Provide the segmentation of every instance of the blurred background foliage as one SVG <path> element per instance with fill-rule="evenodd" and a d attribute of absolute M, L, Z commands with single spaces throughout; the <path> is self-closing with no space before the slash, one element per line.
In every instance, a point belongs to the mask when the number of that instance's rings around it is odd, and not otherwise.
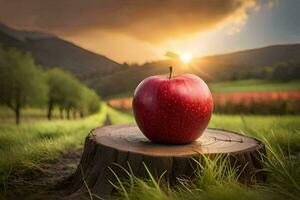
<path fill-rule="evenodd" d="M 12 48 L 4 49 L 0 47 L 0 104 L 9 108 L 15 113 L 15 120 L 18 125 L 20 123 L 21 115 L 21 111 L 26 107 L 32 107 L 47 108 L 48 111 L 47 116 L 50 121 L 52 117 L 52 111 L 54 108 L 58 108 L 60 112 L 60 117 L 63 118 L 65 111 L 67 119 L 71 119 L 71 112 L 74 119 L 78 116 L 82 117 L 97 112 L 100 106 L 100 97 L 93 91 L 79 81 L 75 76 L 70 73 L 58 68 L 53 68 L 49 70 L 43 70 L 41 66 L 36 65 L 32 56 L 28 53 L 25 54 L 16 49 Z"/>

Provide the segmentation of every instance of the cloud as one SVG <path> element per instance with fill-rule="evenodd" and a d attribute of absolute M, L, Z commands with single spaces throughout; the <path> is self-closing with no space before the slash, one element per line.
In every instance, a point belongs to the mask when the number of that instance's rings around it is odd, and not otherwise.
<path fill-rule="evenodd" d="M 100 31 L 127 35 L 148 42 L 160 42 L 169 39 L 174 39 L 183 37 L 209 30 L 224 23 L 230 23 L 243 24 L 247 16 L 248 10 L 253 8 L 257 5 L 259 0 L 157 0 L 57 0 L 28 0 L 24 1 L 14 0 L 0 0 L 0 21 L 16 27 L 46 31 L 69 37 L 85 32 Z M 239 28 L 235 28 L 235 33 L 238 29 Z"/>
<path fill-rule="evenodd" d="M 235 10 L 235 13 L 228 17 L 227 22 L 231 26 L 228 31 L 227 34 L 230 35 L 234 35 L 240 32 L 241 31 L 241 27 L 244 26 L 247 20 L 248 16 L 247 9 L 245 8 L 256 8 L 253 10 L 255 10 L 259 9 L 259 5 L 257 5 L 255 1 L 246 1 L 248 2 L 244 2 L 244 7 L 238 8 L 240 9 Z"/>

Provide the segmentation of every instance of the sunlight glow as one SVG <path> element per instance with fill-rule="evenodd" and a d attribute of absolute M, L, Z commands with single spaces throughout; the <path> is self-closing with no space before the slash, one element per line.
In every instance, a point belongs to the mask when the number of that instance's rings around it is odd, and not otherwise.
<path fill-rule="evenodd" d="M 183 63 L 187 64 L 191 62 L 192 57 L 191 54 L 187 53 L 184 53 L 180 55 L 180 59 Z"/>

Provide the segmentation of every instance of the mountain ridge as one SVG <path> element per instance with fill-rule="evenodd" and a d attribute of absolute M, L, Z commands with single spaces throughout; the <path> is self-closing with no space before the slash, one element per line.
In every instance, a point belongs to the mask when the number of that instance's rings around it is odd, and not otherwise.
<path fill-rule="evenodd" d="M 277 63 L 281 61 L 286 62 L 288 59 L 289 61 L 293 60 L 299 63 L 300 59 L 299 57 L 300 53 L 300 43 L 296 43 L 292 44 L 282 44 L 270 45 L 263 47 L 255 48 L 251 49 L 247 49 L 239 51 L 232 52 L 224 54 L 206 56 L 202 58 L 209 59 L 218 59 L 223 61 L 227 61 L 231 58 L 229 57 L 238 56 L 240 59 L 238 64 L 259 65 L 271 65 L 275 63 Z M 253 59 L 256 63 L 251 64 L 251 62 L 249 62 L 249 59 Z M 245 55 L 247 55 L 248 59 L 245 59 Z M 255 60 L 251 57 L 256 56 Z M 260 59 L 256 58 L 258 57 L 262 58 Z"/>
<path fill-rule="evenodd" d="M 300 44 L 282 44 L 250 49 L 223 54 L 207 56 L 199 58 L 194 58 L 192 63 L 186 66 L 178 60 L 161 60 L 145 63 L 143 65 L 131 66 L 122 65 L 104 56 L 82 48 L 73 43 L 60 38 L 54 35 L 32 31 L 15 30 L 3 24 L 0 24 L 0 44 L 5 47 L 13 47 L 25 52 L 30 52 L 37 63 L 48 68 L 55 67 L 60 67 L 76 75 L 82 81 L 89 86 L 97 91 L 100 95 L 105 97 L 133 91 L 140 81 L 149 76 L 168 73 L 168 67 L 173 66 L 176 73 L 193 73 L 208 81 L 217 81 L 232 80 L 251 76 L 252 75 L 264 79 L 264 71 L 270 70 L 271 66 L 281 63 L 293 62 L 300 63 Z"/>
<path fill-rule="evenodd" d="M 79 79 L 83 80 L 90 77 L 90 76 L 94 76 L 112 73 L 113 71 L 121 69 L 122 65 L 102 55 L 84 49 L 71 42 L 62 39 L 56 36 L 50 34 L 44 33 L 26 31 L 13 29 L 1 23 L 0 28 L 0 43 L 5 47 L 13 47 L 18 49 L 24 52 L 30 52 L 37 63 L 41 65 L 49 68 L 54 67 L 60 67 L 75 74 Z"/>

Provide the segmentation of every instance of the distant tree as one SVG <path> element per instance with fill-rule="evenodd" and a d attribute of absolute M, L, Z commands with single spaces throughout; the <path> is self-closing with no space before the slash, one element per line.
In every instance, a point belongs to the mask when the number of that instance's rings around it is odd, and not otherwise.
<path fill-rule="evenodd" d="M 17 50 L 12 48 L 7 50 L 0 48 L 0 103 L 6 105 L 15 112 L 16 125 L 20 123 L 21 110 L 24 106 L 29 105 L 35 105 L 40 104 L 46 101 L 47 93 L 47 85 L 45 81 L 43 73 L 38 66 L 36 66 L 32 57 L 30 54 L 24 54 Z"/>
<path fill-rule="evenodd" d="M 122 64 L 125 69 L 126 67 L 126 69 L 130 67 L 130 65 L 126 62 L 125 62 Z"/>
<path fill-rule="evenodd" d="M 63 103 L 63 108 L 66 110 L 67 114 L 67 119 L 70 119 L 70 114 L 71 110 L 77 110 L 79 106 L 81 101 L 82 95 L 81 96 L 83 86 L 82 85 L 75 77 L 71 76 L 70 75 L 69 79 L 66 79 L 65 88 L 66 86 L 65 100 Z"/>
<path fill-rule="evenodd" d="M 288 81 L 292 80 L 299 79 L 300 75 L 300 63 L 290 62 L 286 63 L 282 63 L 275 66 L 273 70 L 272 77 L 273 80 L 284 81 Z"/>
<path fill-rule="evenodd" d="M 76 106 L 80 100 L 81 85 L 77 79 L 72 75 L 69 73 L 57 68 L 56 68 L 49 70 L 47 73 L 47 79 L 49 87 L 48 98 L 48 112 L 47 116 L 50 121 L 52 116 L 52 111 L 55 106 L 58 106 L 61 112 L 64 110 L 68 111 L 67 112 L 67 117 L 69 120 L 70 116 L 70 109 L 76 107 Z"/>
<path fill-rule="evenodd" d="M 82 84 L 71 74 L 55 67 L 47 72 L 47 78 L 49 87 L 48 100 L 48 112 L 47 116 L 50 121 L 52 116 L 52 110 L 56 105 L 62 113 L 64 109 L 67 114 L 67 118 L 70 119 L 70 112 L 73 111 L 74 118 L 79 111 L 81 116 L 86 115 L 92 113 L 95 109 L 96 106 L 98 111 L 100 100 L 97 94 L 93 91 Z"/>
<path fill-rule="evenodd" d="M 63 104 L 66 99 L 66 83 L 69 78 L 69 74 L 65 73 L 62 69 L 55 68 L 48 71 L 47 72 L 47 80 L 49 88 L 48 97 L 48 112 L 47 116 L 50 121 L 52 117 L 52 111 L 54 107 L 54 106 L 58 106 L 60 110 L 61 114 L 61 117 L 63 117 L 62 113 L 63 111 Z"/>
<path fill-rule="evenodd" d="M 99 111 L 100 107 L 100 97 L 92 90 L 90 90 L 90 92 L 88 96 L 89 96 L 88 107 L 89 114 L 95 113 Z"/>
<path fill-rule="evenodd" d="M 83 87 L 82 94 L 81 102 L 79 108 L 81 118 L 82 117 L 86 115 L 94 113 L 98 111 L 100 107 L 100 97 L 92 90 L 86 87 Z"/>

